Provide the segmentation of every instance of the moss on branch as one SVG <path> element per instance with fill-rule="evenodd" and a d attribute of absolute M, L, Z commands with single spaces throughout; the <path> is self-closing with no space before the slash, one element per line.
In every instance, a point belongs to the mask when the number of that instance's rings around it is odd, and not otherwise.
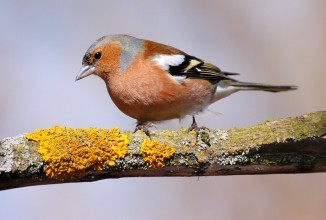
<path fill-rule="evenodd" d="M 19 136 L 6 138 L 0 141 L 0 190 L 24 186 L 66 182 L 92 181 L 107 178 L 130 176 L 182 176 L 205 175 L 258 174 L 308 172 L 326 172 L 326 110 L 296 117 L 281 119 L 269 120 L 263 123 L 243 128 L 236 128 L 228 130 L 201 130 L 198 136 L 193 132 L 189 132 L 183 128 L 176 131 L 167 131 L 155 130 L 151 131 L 152 140 L 149 140 L 141 130 L 135 133 L 129 131 L 123 132 L 116 128 L 110 129 L 99 129 L 95 128 L 81 129 L 76 129 L 57 126 L 47 129 L 39 129 L 34 132 Z"/>

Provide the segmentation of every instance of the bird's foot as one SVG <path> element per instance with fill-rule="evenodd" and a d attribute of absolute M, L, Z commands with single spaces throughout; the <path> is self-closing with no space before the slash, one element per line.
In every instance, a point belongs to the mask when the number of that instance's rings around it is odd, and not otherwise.
<path fill-rule="evenodd" d="M 145 123 L 137 122 L 137 124 L 135 128 L 134 133 L 140 130 L 141 131 L 143 131 L 150 139 L 151 137 L 149 130 L 150 127 L 154 127 L 155 126 L 151 123 Z"/>
<path fill-rule="evenodd" d="M 210 130 L 210 129 L 204 126 L 200 126 L 200 128 L 197 124 L 194 116 L 192 116 L 193 121 L 190 127 L 188 128 L 188 132 L 195 131 L 197 138 L 199 135 L 200 130 Z"/>

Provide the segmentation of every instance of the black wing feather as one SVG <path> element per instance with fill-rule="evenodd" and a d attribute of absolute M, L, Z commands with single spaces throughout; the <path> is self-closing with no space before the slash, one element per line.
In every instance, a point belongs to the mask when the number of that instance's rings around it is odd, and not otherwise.
<path fill-rule="evenodd" d="M 185 58 L 183 62 L 176 66 L 170 66 L 169 69 L 169 73 L 174 76 L 183 76 L 187 78 L 192 78 L 205 79 L 211 82 L 212 83 L 216 83 L 221 80 L 225 79 L 234 80 L 228 76 L 237 75 L 239 74 L 235 73 L 227 72 L 222 72 L 219 68 L 214 65 L 204 61 L 192 56 L 186 55 L 185 54 Z"/>

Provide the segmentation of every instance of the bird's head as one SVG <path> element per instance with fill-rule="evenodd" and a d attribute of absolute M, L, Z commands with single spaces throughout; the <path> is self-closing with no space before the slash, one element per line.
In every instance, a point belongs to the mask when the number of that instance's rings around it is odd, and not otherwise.
<path fill-rule="evenodd" d="M 84 55 L 82 63 L 82 67 L 76 77 L 76 81 L 83 78 L 93 74 L 99 76 L 104 79 L 106 79 L 112 74 L 123 72 L 133 61 L 142 48 L 143 41 L 140 39 L 125 35 L 108 35 L 110 36 L 105 36 L 99 39 L 91 45 Z"/>

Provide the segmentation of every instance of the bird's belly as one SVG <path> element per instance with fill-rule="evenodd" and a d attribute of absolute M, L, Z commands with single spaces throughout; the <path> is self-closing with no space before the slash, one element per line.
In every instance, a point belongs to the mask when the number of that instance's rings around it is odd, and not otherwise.
<path fill-rule="evenodd" d="M 168 105 L 144 105 L 139 103 L 135 103 L 132 105 L 122 105 L 118 106 L 119 109 L 127 115 L 138 120 L 139 121 L 143 122 L 150 121 L 160 121 L 172 119 L 177 118 L 181 118 L 188 114 L 188 112 L 183 106 L 179 105 L 175 105 L 176 103 L 171 103 Z M 174 105 L 172 109 L 170 105 Z"/>
<path fill-rule="evenodd" d="M 133 84 L 131 89 L 126 88 L 120 89 L 116 88 L 112 90 L 109 86 L 108 90 L 111 97 L 116 106 L 125 114 L 142 122 L 151 121 L 160 121 L 185 117 L 183 116 L 194 114 L 203 110 L 209 103 L 212 95 L 210 89 L 206 87 L 209 85 L 196 83 L 196 80 L 193 79 L 181 84 L 173 82 L 170 84 L 157 84 L 142 82 L 144 83 Z M 111 94 L 118 91 L 118 94 Z"/>
<path fill-rule="evenodd" d="M 170 96 L 168 100 L 155 98 L 160 96 L 160 94 L 155 94 L 155 93 L 150 96 L 139 98 L 125 96 L 121 95 L 119 99 L 113 98 L 112 99 L 115 104 L 121 111 L 127 115 L 140 121 L 160 121 L 172 119 L 177 118 L 181 118 L 187 115 L 196 113 L 202 110 L 203 106 L 203 102 L 194 102 L 189 100 L 185 100 L 180 96 L 176 95 L 172 97 Z"/>

